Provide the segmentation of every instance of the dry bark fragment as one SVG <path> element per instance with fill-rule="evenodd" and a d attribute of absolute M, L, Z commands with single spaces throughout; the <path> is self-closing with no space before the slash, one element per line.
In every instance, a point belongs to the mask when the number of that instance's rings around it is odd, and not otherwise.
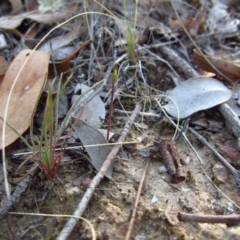
<path fill-rule="evenodd" d="M 175 173 L 176 175 L 176 170 L 174 162 L 172 157 L 169 151 L 168 150 L 168 145 L 167 140 L 166 140 L 161 139 L 156 142 L 155 143 L 156 146 L 158 146 L 160 155 L 163 160 L 167 170 L 170 175 L 173 176 Z"/>
<path fill-rule="evenodd" d="M 174 174 L 172 178 L 172 182 L 177 183 L 178 183 L 185 180 L 186 178 L 186 174 L 183 169 L 182 166 L 180 159 L 180 157 L 177 151 L 176 143 L 172 141 L 168 143 L 168 148 L 171 154 L 175 164 L 176 170 L 176 174 Z"/>
<path fill-rule="evenodd" d="M 156 142 L 155 143 L 156 146 L 158 146 L 160 155 L 161 156 L 163 160 L 165 165 L 168 172 L 172 177 L 171 181 L 174 183 L 178 183 L 185 180 L 186 176 L 181 164 L 179 155 L 177 151 L 176 143 L 175 142 L 161 139 Z"/>

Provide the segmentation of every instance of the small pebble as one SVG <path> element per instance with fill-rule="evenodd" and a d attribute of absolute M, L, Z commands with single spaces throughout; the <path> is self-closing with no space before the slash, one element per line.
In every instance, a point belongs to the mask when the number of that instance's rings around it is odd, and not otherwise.
<path fill-rule="evenodd" d="M 138 235 L 133 239 L 136 240 L 146 240 L 147 239 L 145 235 L 141 234 L 143 235 Z"/>
<path fill-rule="evenodd" d="M 159 200 L 159 198 L 155 195 L 154 195 L 151 201 L 152 204 L 154 204 L 158 202 Z"/>
<path fill-rule="evenodd" d="M 168 173 L 167 172 L 167 170 L 165 166 L 160 166 L 158 170 L 160 174 Z"/>
<path fill-rule="evenodd" d="M 191 159 L 190 160 L 190 156 L 185 157 L 187 158 L 181 158 L 180 160 L 182 165 L 188 165 Z"/>
<path fill-rule="evenodd" d="M 224 210 L 224 215 L 230 215 L 234 213 L 234 206 L 232 202 L 228 202 L 227 205 Z"/>

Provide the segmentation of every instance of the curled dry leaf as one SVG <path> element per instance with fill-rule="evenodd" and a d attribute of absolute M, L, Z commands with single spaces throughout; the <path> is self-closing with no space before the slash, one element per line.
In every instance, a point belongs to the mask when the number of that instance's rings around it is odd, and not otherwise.
<path fill-rule="evenodd" d="M 229 61 L 205 55 L 202 54 L 195 50 L 194 49 L 193 59 L 194 63 L 199 67 L 204 70 L 210 72 L 217 74 L 220 77 L 225 80 L 230 80 L 235 81 L 239 80 L 240 76 L 240 64 L 233 61 Z"/>
<path fill-rule="evenodd" d="M 67 45 L 79 36 L 79 33 L 81 28 L 81 24 L 79 22 L 76 27 L 68 33 L 51 39 L 45 43 L 40 46 L 39 49 L 39 50 L 43 51 L 48 52 L 54 51 L 62 47 Z"/>
<path fill-rule="evenodd" d="M 49 54 L 44 52 L 27 50 L 23 50 L 18 54 L 9 67 L 7 72 L 4 78 L 0 88 L 0 117 L 4 118 L 5 111 L 7 111 L 7 116 L 6 120 L 19 134 L 23 134 L 27 129 L 30 125 L 32 115 L 36 105 L 38 97 L 41 92 L 48 69 Z M 18 136 L 11 128 L 6 126 L 5 138 L 5 142 L 4 147 L 2 140 L 3 126 L 3 122 L 4 121 L 0 120 L 0 149 L 7 146 L 16 140 Z M 8 109 L 6 109 L 8 98 L 10 98 Z M 28 60 L 22 70 L 21 69 L 23 65 L 26 60 Z M 11 96 L 9 96 L 12 86 L 13 90 Z"/>

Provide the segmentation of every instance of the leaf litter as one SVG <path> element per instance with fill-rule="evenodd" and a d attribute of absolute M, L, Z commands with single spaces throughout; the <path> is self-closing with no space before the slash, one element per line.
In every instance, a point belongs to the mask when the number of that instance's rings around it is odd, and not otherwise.
<path fill-rule="evenodd" d="M 24 216 L 7 215 L 8 222 L 3 220 L 2 240 L 10 237 L 58 239 L 77 238 L 92 239 L 91 234 L 85 222 L 72 218 L 67 222 L 55 219 L 54 214 L 72 214 L 86 217 L 91 223 L 99 239 L 225 239 L 239 239 L 239 227 L 228 225 L 234 216 L 238 217 L 240 201 L 237 186 L 239 174 L 239 166 L 236 162 L 239 150 L 240 124 L 237 114 L 225 103 L 232 97 L 238 107 L 236 93 L 237 86 L 238 58 L 237 47 L 239 43 L 237 32 L 240 17 L 236 10 L 239 6 L 238 2 L 220 1 L 194 1 L 188 0 L 179 2 L 159 1 L 140 1 L 138 6 L 134 0 L 123 3 L 117 0 L 103 4 L 101 1 L 84 2 L 81 6 L 77 0 L 66 4 L 60 1 L 53 6 L 51 1 L 39 1 L 39 11 L 31 13 L 26 11 L 30 5 L 27 1 L 23 2 L 26 6 L 13 16 L 9 15 L 17 9 L 8 5 L 0 22 L 0 28 L 8 42 L 1 54 L 7 62 L 11 62 L 0 89 L 2 108 L 5 109 L 5 99 L 13 82 L 5 82 L 6 76 L 18 75 L 19 66 L 12 72 L 16 60 L 26 47 L 32 49 L 36 44 L 29 44 L 27 37 L 31 36 L 35 42 L 47 46 L 52 62 L 49 66 L 49 54 L 34 50 L 34 54 L 45 54 L 44 67 L 40 67 L 40 57 L 33 63 L 29 61 L 28 71 L 23 69 L 16 84 L 21 89 L 26 80 L 33 81 L 37 78 L 31 74 L 39 71 L 41 80 L 35 90 L 35 95 L 14 90 L 9 104 L 8 113 L 17 124 L 9 121 L 20 135 L 33 145 L 40 136 L 44 122 L 40 117 L 46 103 L 46 93 L 41 93 L 46 72 L 50 83 L 54 79 L 62 79 L 63 86 L 69 80 L 68 86 L 62 91 L 57 87 L 52 100 L 54 115 L 54 144 L 46 141 L 53 149 L 48 148 L 56 157 L 60 156 L 61 165 L 56 173 L 57 179 L 47 181 L 41 168 L 34 169 L 37 153 L 24 152 L 25 146 L 15 133 L 7 127 L 5 137 L 12 139 L 5 150 L 7 154 L 3 161 L 8 161 L 7 175 L 13 178 L 10 200 L 3 194 L 0 215 L 6 220 L 6 211 L 13 211 Z M 183 222 L 186 213 L 192 217 L 208 214 L 216 215 L 226 222 L 222 224 Z M 158 173 L 159 166 L 168 166 L 163 155 L 168 151 L 175 160 L 170 167 L 183 174 L 180 181 L 173 181 L 171 171 Z M 111 131 L 125 136 L 129 133 L 126 144 L 103 146 L 109 143 L 104 138 Z M 74 21 L 61 26 L 48 36 L 45 43 L 39 41 L 57 23 L 88 10 L 84 18 L 75 17 Z M 66 46 L 77 50 L 72 54 L 68 53 L 65 61 L 55 63 L 55 53 Z M 75 109 L 70 101 L 78 90 L 73 91 L 81 84 L 82 91 Z M 28 213 L 53 213 L 52 217 L 40 217 L 31 225 L 32 217 Z M 199 119 L 212 124 L 207 124 L 208 128 L 197 128 L 195 122 Z M 221 158 L 222 166 L 218 162 L 218 151 L 224 153 L 228 162 Z M 224 55 L 218 54 L 223 48 L 233 60 L 226 60 Z M 159 150 L 156 146 L 166 140 L 168 148 Z M 7 170 L 0 175 L 2 185 L 0 190 L 4 193 L 3 177 Z M 138 117 L 134 109 L 136 105 L 141 108 Z M 49 140 L 50 132 L 44 130 L 45 138 Z M 96 128 L 103 128 L 107 133 L 102 134 Z M 24 102 L 19 101 L 22 92 L 25 97 Z M 35 111 L 33 106 L 37 107 L 34 119 L 30 116 Z M 33 132 L 27 130 L 32 121 Z M 127 126 L 122 134 L 123 125 L 130 122 Z M 108 105 L 113 101 L 113 112 Z M 14 155 L 13 148 L 19 151 Z M 150 166 L 145 168 L 146 160 Z M 15 52 L 20 52 L 14 59 Z M 205 75 L 200 77 L 204 69 Z M 24 122 L 20 117 L 24 115 Z M 211 74 L 211 78 L 205 76 Z M 177 115 L 176 105 L 179 111 Z"/>

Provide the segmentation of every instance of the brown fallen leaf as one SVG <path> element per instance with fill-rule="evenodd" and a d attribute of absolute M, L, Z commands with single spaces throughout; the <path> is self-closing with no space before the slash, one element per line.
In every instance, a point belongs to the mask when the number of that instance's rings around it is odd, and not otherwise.
<path fill-rule="evenodd" d="M 28 50 L 23 50 L 18 54 L 10 65 L 4 78 L 0 88 L 0 117 L 4 118 L 7 103 L 9 96 L 10 98 L 7 111 L 7 116 L 6 120 L 19 134 L 23 134 L 27 130 L 30 125 L 32 115 L 36 105 L 38 97 L 41 92 L 48 69 L 49 54 L 44 52 Z M 13 132 L 11 128 L 6 126 L 5 136 L 5 142 L 3 147 L 2 137 L 3 131 L 3 122 L 4 121 L 0 120 L 0 149 L 7 146 L 13 142 L 18 139 L 18 135 Z M 28 60 L 22 70 L 21 69 L 27 58 Z M 13 87 L 12 93 L 10 97 L 11 88 Z M 14 80 L 17 78 L 17 81 Z"/>
<path fill-rule="evenodd" d="M 14 14 L 16 14 L 22 12 L 23 8 L 23 5 L 21 0 L 9 0 L 9 1 L 11 5 L 12 9 L 11 13 Z"/>
<path fill-rule="evenodd" d="M 62 11 L 52 12 L 41 13 L 37 12 L 24 13 L 16 16 L 8 17 L 1 17 L 0 20 L 0 31 L 3 30 L 7 30 L 14 29 L 19 26 L 22 22 L 22 21 L 26 19 L 30 19 L 39 23 L 44 23 L 42 24 L 50 25 L 61 22 L 62 21 L 68 18 L 68 17 L 72 15 L 72 13 L 76 11 L 80 11 L 81 10 L 76 7 L 72 7 L 70 8 L 66 8 L 66 9 Z"/>
<path fill-rule="evenodd" d="M 237 81 L 240 77 L 240 67 L 239 63 L 232 61 L 223 60 L 219 58 L 216 58 L 201 54 L 196 50 L 194 50 L 193 56 L 193 60 L 196 65 L 205 71 L 211 72 L 217 74 L 221 79 L 229 81 Z"/>
<path fill-rule="evenodd" d="M 64 82 L 67 76 L 66 73 L 68 73 L 70 69 L 70 61 L 75 57 L 78 52 L 82 50 L 89 45 L 91 41 L 89 40 L 85 42 L 75 50 L 66 58 L 62 61 L 51 64 L 49 66 L 49 79 L 52 79 L 56 77 L 55 74 L 54 69 L 54 65 L 55 64 L 55 66 L 56 70 L 59 75 L 63 73 L 63 82 Z"/>
<path fill-rule="evenodd" d="M 42 44 L 38 49 L 39 50 L 47 52 L 55 51 L 55 50 L 67 45 L 79 36 L 80 32 L 81 27 L 82 29 L 82 24 L 80 23 L 78 23 L 73 29 L 66 34 L 52 38 L 48 41 Z"/>

